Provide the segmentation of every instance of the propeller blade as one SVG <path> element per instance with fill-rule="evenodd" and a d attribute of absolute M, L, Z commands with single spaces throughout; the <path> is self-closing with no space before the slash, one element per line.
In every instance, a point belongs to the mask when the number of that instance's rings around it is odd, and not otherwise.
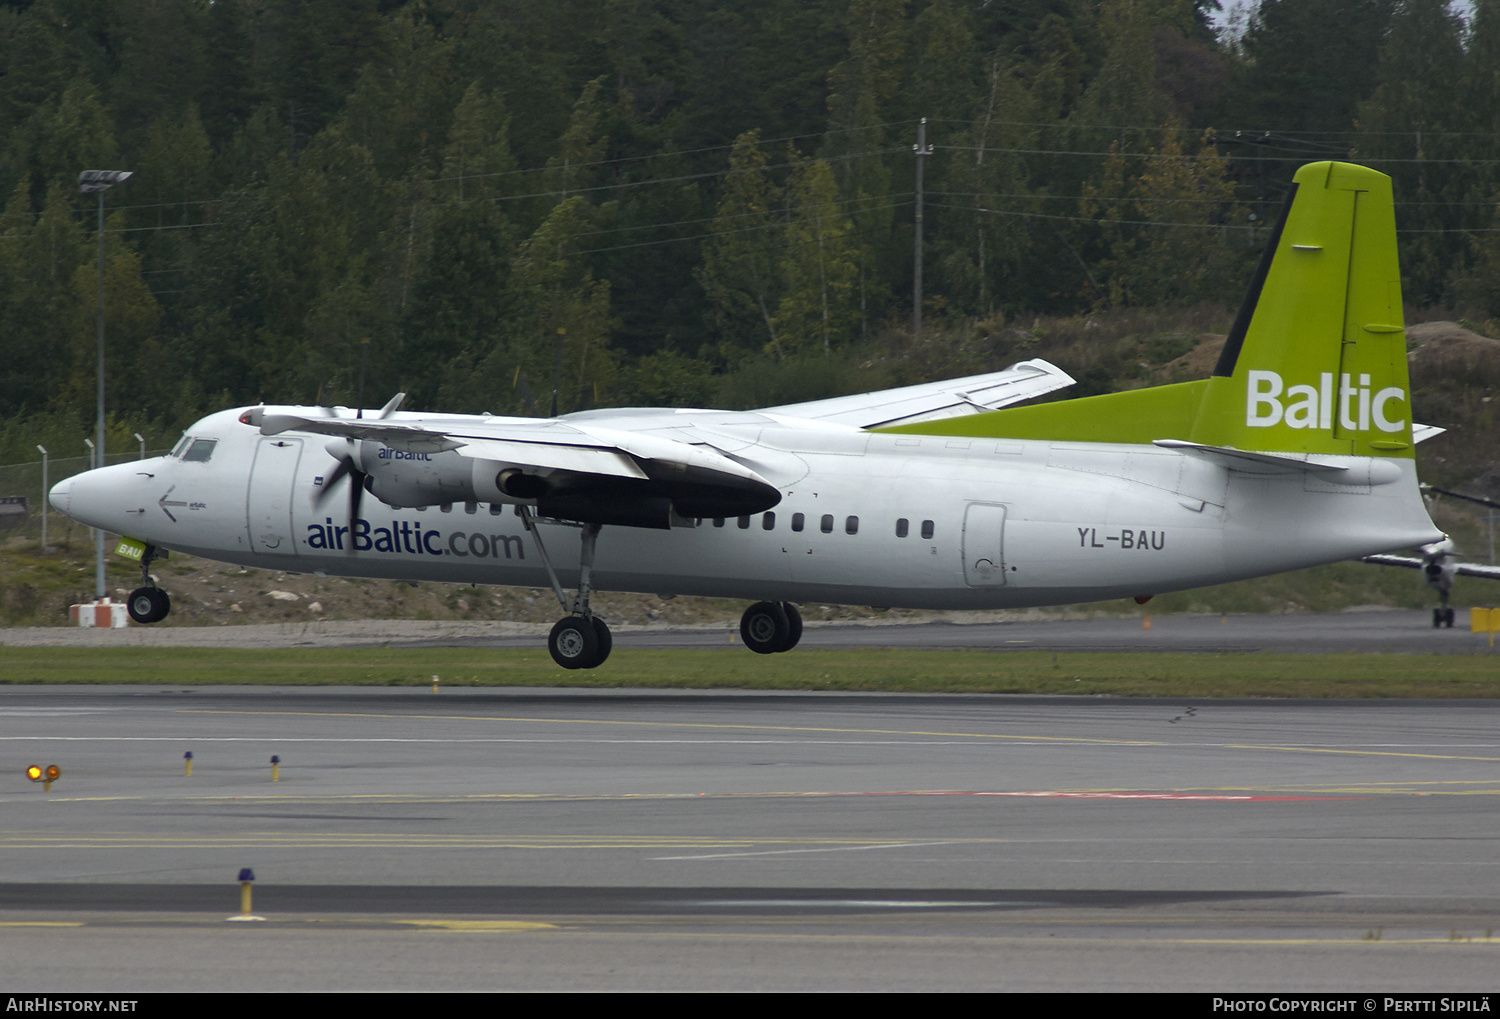
<path fill-rule="evenodd" d="M 325 448 L 329 455 L 336 460 L 337 466 L 314 496 L 314 505 L 320 507 L 340 481 L 347 479 L 349 484 L 348 525 L 352 532 L 359 515 L 363 495 L 367 488 L 369 476 L 357 466 L 355 455 L 356 446 L 351 439 L 330 441 Z M 354 550 L 352 541 L 347 550 L 352 554 Z"/>
<path fill-rule="evenodd" d="M 367 479 L 367 475 L 357 469 L 351 468 L 349 511 L 349 526 L 353 529 L 355 520 L 359 517 L 360 507 Z"/>
<path fill-rule="evenodd" d="M 348 475 L 356 470 L 353 466 L 352 461 L 346 458 L 340 457 L 333 473 L 326 478 L 323 486 L 314 493 L 314 506 L 320 508 L 338 482 Z"/>

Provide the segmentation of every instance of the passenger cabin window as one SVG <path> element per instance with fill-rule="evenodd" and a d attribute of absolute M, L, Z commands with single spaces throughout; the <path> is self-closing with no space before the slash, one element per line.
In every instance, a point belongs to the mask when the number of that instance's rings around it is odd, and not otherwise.
<path fill-rule="evenodd" d="M 931 539 L 934 534 L 934 522 L 931 520 L 923 520 L 921 527 L 921 537 L 924 539 Z"/>
<path fill-rule="evenodd" d="M 453 507 L 451 503 L 442 503 L 439 507 L 441 513 L 451 513 Z"/>
<path fill-rule="evenodd" d="M 823 533 L 832 533 L 834 525 L 834 517 L 830 514 L 821 516 L 820 528 Z"/>
<path fill-rule="evenodd" d="M 795 532 L 800 532 L 804 529 L 805 517 L 803 513 L 799 512 L 794 514 L 791 519 L 791 529 Z"/>
<path fill-rule="evenodd" d="M 465 513 L 471 515 L 475 514 L 477 511 L 478 505 L 477 501 L 467 501 L 464 503 Z"/>
<path fill-rule="evenodd" d="M 895 533 L 897 537 L 904 538 L 908 536 L 909 528 L 909 521 L 905 518 L 901 518 L 896 521 Z"/>
<path fill-rule="evenodd" d="M 845 530 L 847 535 L 855 535 L 858 531 L 859 521 L 857 516 L 847 516 L 845 523 Z"/>
<path fill-rule="evenodd" d="M 775 512 L 766 512 L 763 517 L 762 524 L 763 529 L 769 531 L 775 528 Z"/>
<path fill-rule="evenodd" d="M 717 528 L 723 528 L 726 523 L 726 518 L 714 518 L 713 522 L 713 526 Z"/>
<path fill-rule="evenodd" d="M 750 526 L 750 516 L 740 516 L 737 520 L 737 525 L 739 529 L 748 529 Z"/>
<path fill-rule="evenodd" d="M 491 503 L 489 505 L 489 513 L 493 516 L 497 516 L 501 514 L 503 510 L 503 504 Z"/>
<path fill-rule="evenodd" d="M 214 439 L 195 439 L 181 458 L 186 462 L 209 462 L 218 440 Z"/>

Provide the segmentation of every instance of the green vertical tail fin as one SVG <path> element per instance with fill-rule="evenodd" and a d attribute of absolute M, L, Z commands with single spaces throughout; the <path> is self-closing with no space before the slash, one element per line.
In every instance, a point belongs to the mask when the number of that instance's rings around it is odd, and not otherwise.
<path fill-rule="evenodd" d="M 1322 161 L 1299 169 L 1284 215 L 1273 236 L 1200 403 L 1188 438 L 1195 442 L 1247 450 L 1412 457 L 1410 400 L 1391 182 L 1383 173 L 1351 164 Z"/>
<path fill-rule="evenodd" d="M 1302 166 L 1211 379 L 880 429 L 886 431 L 1143 444 L 1166 438 L 1256 452 L 1412 457 L 1411 413 L 1391 181 L 1385 174 L 1349 163 L 1325 162 Z"/>

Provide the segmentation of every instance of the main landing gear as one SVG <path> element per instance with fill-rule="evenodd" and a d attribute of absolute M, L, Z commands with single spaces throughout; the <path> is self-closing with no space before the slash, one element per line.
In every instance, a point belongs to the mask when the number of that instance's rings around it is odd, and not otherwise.
<path fill-rule="evenodd" d="M 555 594 L 566 615 L 553 626 L 548 639 L 548 650 L 555 662 L 565 669 L 592 669 L 602 664 L 612 651 L 612 636 L 605 622 L 593 614 L 589 605 L 594 557 L 601 524 L 587 523 L 581 525 L 580 573 L 578 594 L 570 601 L 565 595 L 544 545 L 532 509 L 522 506 L 519 511 L 523 523 L 534 539 Z M 791 650 L 799 642 L 803 629 L 803 619 L 792 603 L 763 601 L 753 604 L 742 616 L 740 631 L 745 645 L 756 653 L 769 654 Z"/>
<path fill-rule="evenodd" d="M 555 662 L 565 669 L 592 669 L 603 663 L 612 651 L 612 635 L 603 620 L 593 615 L 589 605 L 592 570 L 597 538 L 602 526 L 593 522 L 581 525 L 580 579 L 577 595 L 570 603 L 562 589 L 530 510 L 523 507 L 520 518 L 534 537 L 555 593 L 563 610 L 569 614 L 554 625 L 548 637 L 548 650 Z"/>
<path fill-rule="evenodd" d="M 130 593 L 127 600 L 127 610 L 132 620 L 140 624 L 156 623 L 167 617 L 170 611 L 170 599 L 166 591 L 156 586 L 149 572 L 150 563 L 158 558 L 166 558 L 166 552 L 159 553 L 154 545 L 147 545 L 141 558 L 142 585 Z"/>
<path fill-rule="evenodd" d="M 799 642 L 803 629 L 803 622 L 799 610 L 791 603 L 762 601 L 750 606 L 742 617 L 740 629 L 743 642 L 751 650 L 760 654 L 780 653 L 790 650 Z"/>

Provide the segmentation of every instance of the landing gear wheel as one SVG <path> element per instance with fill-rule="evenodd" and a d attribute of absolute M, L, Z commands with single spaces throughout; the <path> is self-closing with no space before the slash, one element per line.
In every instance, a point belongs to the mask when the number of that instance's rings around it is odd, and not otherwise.
<path fill-rule="evenodd" d="M 1443 610 L 1439 608 L 1435 608 L 1433 611 L 1433 620 L 1432 625 L 1434 629 L 1441 628 L 1444 614 Z"/>
<path fill-rule="evenodd" d="M 170 598 L 164 590 L 154 587 L 139 587 L 132 592 L 127 601 L 128 612 L 133 621 L 142 624 L 151 624 L 163 619 L 170 613 Z"/>
<path fill-rule="evenodd" d="M 742 617 L 740 629 L 743 642 L 751 650 L 759 654 L 769 654 L 788 649 L 791 627 L 788 615 L 782 603 L 764 601 L 755 603 L 747 609 Z"/>
<path fill-rule="evenodd" d="M 1455 610 L 1450 607 L 1444 610 L 1444 624 L 1445 628 L 1452 628 L 1455 620 Z"/>
<path fill-rule="evenodd" d="M 590 667 L 596 667 L 602 664 L 608 657 L 612 649 L 612 635 L 606 624 L 598 616 L 590 617 L 597 639 L 597 646 L 596 659 Z"/>
<path fill-rule="evenodd" d="M 548 641 L 549 652 L 556 663 L 566 669 L 594 668 L 599 662 L 599 639 L 592 620 L 579 616 L 570 616 L 558 621 L 551 630 Z"/>
<path fill-rule="evenodd" d="M 789 626 L 787 639 L 784 646 L 777 648 L 778 651 L 789 651 L 797 645 L 803 632 L 803 621 L 799 610 L 790 602 L 779 603 L 787 616 Z"/>

